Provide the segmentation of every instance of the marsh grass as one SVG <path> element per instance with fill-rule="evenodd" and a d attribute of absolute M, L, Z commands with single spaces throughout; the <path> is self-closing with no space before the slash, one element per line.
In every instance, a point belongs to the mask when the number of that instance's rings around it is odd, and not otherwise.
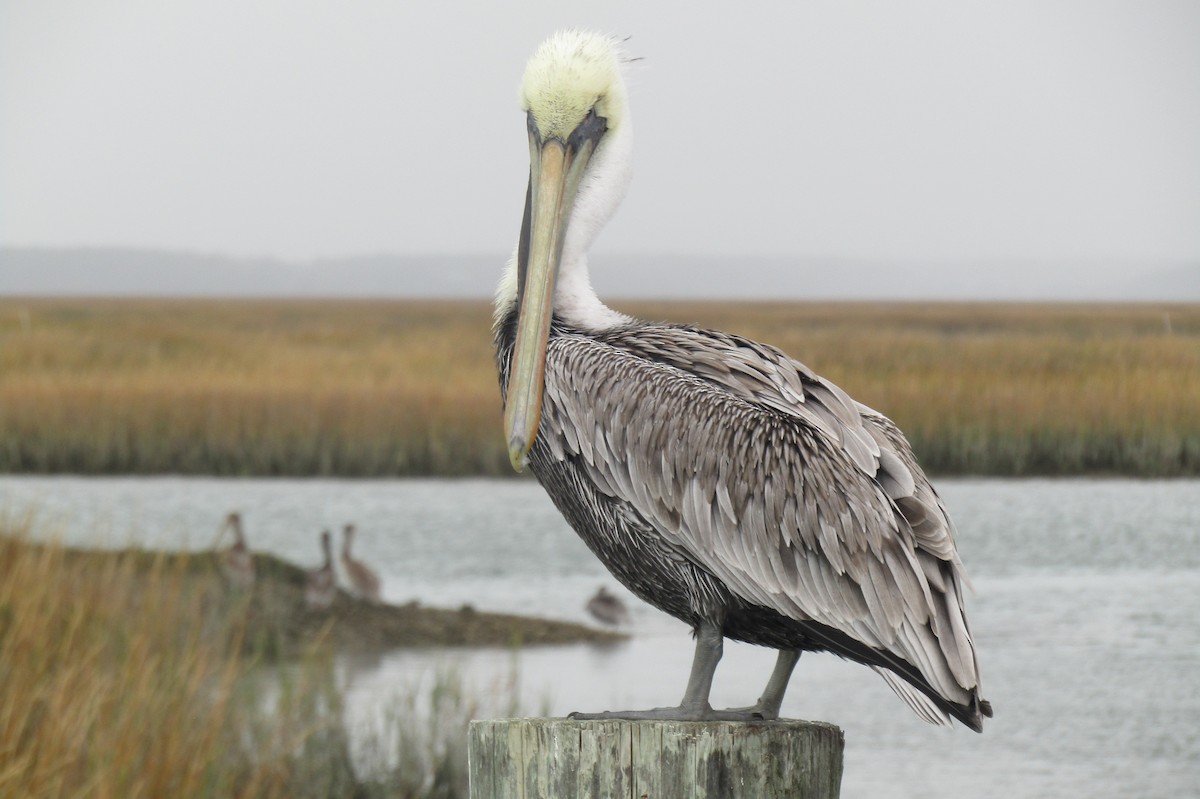
<path fill-rule="evenodd" d="M 252 475 L 510 475 L 500 433 L 500 404 L 491 347 L 489 307 L 480 302 L 352 301 L 78 300 L 0 300 L 0 471 Z M 1005 304 L 613 303 L 643 318 L 688 322 L 730 330 L 776 345 L 900 424 L 931 472 L 1003 475 L 1101 473 L 1144 475 L 1200 475 L 1200 306 L 1193 304 L 1065 305 Z"/>
<path fill-rule="evenodd" d="M 191 557 L 128 551 L 110 553 L 81 552 L 53 544 L 32 543 L 24 524 L 0 524 L 0 796 L 38 799 L 53 797 L 448 797 L 465 796 L 465 741 L 467 723 L 480 704 L 452 671 L 435 677 L 432 689 L 418 686 L 394 699 L 396 707 L 377 730 L 351 730 L 329 648 L 317 644 L 295 662 L 269 662 L 245 655 L 245 601 L 230 596 L 213 569 Z"/>

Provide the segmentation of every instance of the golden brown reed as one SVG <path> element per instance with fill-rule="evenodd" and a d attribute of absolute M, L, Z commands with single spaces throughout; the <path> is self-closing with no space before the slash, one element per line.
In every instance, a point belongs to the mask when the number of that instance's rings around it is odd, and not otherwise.
<path fill-rule="evenodd" d="M 352 301 L 90 300 L 0 300 L 0 471 L 334 475 L 510 474 L 499 432 L 500 406 L 491 349 L 490 310 L 484 302 Z M 982 474 L 1121 473 L 1143 475 L 1200 474 L 1200 304 L 1059 305 L 943 303 L 638 303 L 614 303 L 639 317 L 699 324 L 734 331 L 776 345 L 898 422 L 931 471 Z"/>
<path fill-rule="evenodd" d="M 225 750 L 234 682 L 242 674 L 237 661 L 206 629 L 211 620 L 204 596 L 192 592 L 179 567 L 160 558 L 140 569 L 133 556 L 100 559 L 77 557 L 62 547 L 34 545 L 5 531 L 0 537 L 0 761 L 0 795 L 31 797 L 85 796 L 108 797 L 232 795 L 249 774 L 234 775 Z"/>
<path fill-rule="evenodd" d="M 0 522 L 0 796 L 33 799 L 65 797 L 130 798 L 327 797 L 465 797 L 466 722 L 475 714 L 479 698 L 465 694 L 456 674 L 437 674 L 431 688 L 410 687 L 393 698 L 392 712 L 378 724 L 351 736 L 328 649 L 320 645 L 300 660 L 275 664 L 243 655 L 243 631 L 249 628 L 247 596 L 225 589 L 212 554 L 172 555 L 134 550 L 98 553 L 31 541 L 27 525 Z M 516 711 L 512 688 L 489 695 Z"/>

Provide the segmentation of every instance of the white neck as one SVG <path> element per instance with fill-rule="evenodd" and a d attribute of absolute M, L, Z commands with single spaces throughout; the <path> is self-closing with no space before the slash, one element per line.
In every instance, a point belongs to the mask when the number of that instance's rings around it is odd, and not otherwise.
<path fill-rule="evenodd" d="M 601 330 L 628 323 L 631 318 L 608 307 L 599 299 L 591 285 L 585 254 L 567 262 L 565 255 L 561 264 L 555 294 L 555 312 L 565 321 L 573 326 L 589 330 Z"/>
<path fill-rule="evenodd" d="M 632 174 L 632 131 L 627 112 L 622 114 L 624 124 L 607 134 L 589 164 L 574 203 L 564 239 L 555 293 L 554 312 L 569 323 L 586 329 L 599 330 L 627 323 L 631 318 L 611 309 L 601 302 L 591 285 L 587 262 L 587 253 L 596 236 L 620 205 Z M 507 264 L 496 294 L 495 306 L 497 318 L 505 314 L 517 299 L 517 257 L 515 252 Z"/>
<path fill-rule="evenodd" d="M 607 133 L 593 156 L 583 177 L 575 200 L 563 244 L 562 263 L 586 261 L 586 255 L 599 232 L 616 211 L 623 199 L 632 175 L 632 129 L 627 113 L 622 113 L 623 122 L 620 127 Z"/>

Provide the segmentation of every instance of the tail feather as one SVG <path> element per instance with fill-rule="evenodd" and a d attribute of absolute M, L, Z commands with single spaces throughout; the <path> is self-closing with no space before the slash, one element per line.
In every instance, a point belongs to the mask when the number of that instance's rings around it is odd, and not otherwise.
<path fill-rule="evenodd" d="M 976 732 L 982 732 L 983 726 L 982 719 L 993 715 L 991 703 L 975 695 L 970 705 L 965 706 L 937 700 L 919 687 L 909 682 L 898 674 L 885 667 L 870 665 L 876 671 L 896 694 L 920 717 L 927 722 L 939 725 L 949 725 L 953 717 Z"/>
<path fill-rule="evenodd" d="M 854 660 L 870 667 L 880 674 L 896 694 L 923 719 L 933 724 L 945 724 L 952 717 L 977 732 L 982 732 L 982 717 L 992 717 L 991 704 L 979 697 L 976 689 L 969 705 L 958 704 L 939 696 L 917 668 L 901 657 L 886 650 L 872 648 L 836 630 L 809 621 L 804 627 L 811 640 L 818 641 L 835 654 Z"/>
<path fill-rule="evenodd" d="M 941 726 L 949 726 L 953 723 L 950 714 L 936 704 L 928 696 L 888 669 L 877 666 L 870 667 L 879 674 L 900 699 L 906 703 L 921 719 L 929 723 Z"/>

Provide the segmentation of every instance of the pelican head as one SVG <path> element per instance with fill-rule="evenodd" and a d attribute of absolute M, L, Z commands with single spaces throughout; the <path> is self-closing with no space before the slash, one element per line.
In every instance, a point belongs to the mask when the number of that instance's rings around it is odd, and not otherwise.
<path fill-rule="evenodd" d="M 531 130 L 535 127 L 543 140 L 558 139 L 564 142 L 571 137 L 590 114 L 594 114 L 612 128 L 619 126 L 625 113 L 625 91 L 620 69 L 622 58 L 616 42 L 604 35 L 576 30 L 565 30 L 554 35 L 542 44 L 528 62 L 521 85 L 521 107 L 528 114 Z"/>
<path fill-rule="evenodd" d="M 515 286 L 508 286 L 519 307 L 516 336 L 506 393 L 505 428 L 511 461 L 518 471 L 523 470 L 539 426 L 544 383 L 545 357 L 560 275 L 565 261 L 574 272 L 563 279 L 589 288 L 582 261 L 591 239 L 616 208 L 628 179 L 628 115 L 621 66 L 624 60 L 616 42 L 608 36 L 569 29 L 556 34 L 542 44 L 529 61 L 522 81 L 521 103 L 526 115 L 530 158 L 530 174 L 521 233 L 515 261 Z"/>

